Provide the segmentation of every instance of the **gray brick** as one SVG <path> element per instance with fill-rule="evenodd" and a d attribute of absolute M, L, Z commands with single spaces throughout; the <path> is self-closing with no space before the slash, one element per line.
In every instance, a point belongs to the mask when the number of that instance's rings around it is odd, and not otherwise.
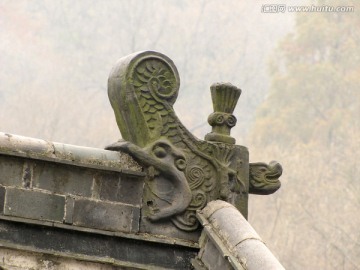
<path fill-rule="evenodd" d="M 119 202 L 136 205 L 140 206 L 142 200 L 143 188 L 144 184 L 143 177 L 137 176 L 127 176 L 123 174 L 116 173 L 104 172 L 96 175 L 95 179 L 94 192 L 95 192 L 94 197 L 104 200 Z"/>
<path fill-rule="evenodd" d="M 85 199 L 76 199 L 75 201 L 73 217 L 73 225 L 81 226 L 99 229 L 104 230 L 116 231 L 129 232 L 135 233 L 139 231 L 139 219 L 140 213 L 139 208 L 129 205 L 118 203 L 112 203 L 108 202 L 96 201 Z"/>
<path fill-rule="evenodd" d="M 73 222 L 73 217 L 74 207 L 75 199 L 73 197 L 67 196 L 66 195 L 65 212 L 64 223 L 68 224 L 72 224 Z"/>
<path fill-rule="evenodd" d="M 33 219 L 53 221 L 57 221 L 62 222 L 64 215 L 65 197 L 57 195 L 44 193 L 39 191 L 21 189 L 13 188 L 6 188 L 4 213 L 5 215 L 14 216 Z"/>
<path fill-rule="evenodd" d="M 5 197 L 5 188 L 1 186 L 0 187 L 0 214 L 3 214 L 4 209 Z"/>
<path fill-rule="evenodd" d="M 23 187 L 28 188 L 32 188 L 32 176 L 33 172 L 34 162 L 27 160 L 25 160 L 23 168 L 23 173 L 22 177 Z"/>
<path fill-rule="evenodd" d="M 120 173 L 116 172 L 107 172 L 103 171 L 103 172 L 100 171 L 94 176 L 93 197 L 94 198 L 103 200 L 116 201 L 116 195 L 118 192 L 119 187 L 120 189 Z"/>
<path fill-rule="evenodd" d="M 22 186 L 23 162 L 23 158 L 18 158 L 7 156 L 0 155 L 0 184 L 4 186 Z"/>
<path fill-rule="evenodd" d="M 92 169 L 88 169 L 69 165 L 61 164 L 57 164 L 49 162 L 38 162 L 34 168 L 33 177 L 33 186 L 42 189 L 48 190 L 55 193 L 65 194 L 69 194 L 81 196 L 90 197 L 94 171 Z"/>
<path fill-rule="evenodd" d="M 120 188 L 120 192 L 119 192 L 117 197 L 119 201 L 122 201 L 130 204 L 141 205 L 142 201 L 144 185 L 144 178 L 142 177 L 135 177 L 122 175 L 121 177 Z"/>

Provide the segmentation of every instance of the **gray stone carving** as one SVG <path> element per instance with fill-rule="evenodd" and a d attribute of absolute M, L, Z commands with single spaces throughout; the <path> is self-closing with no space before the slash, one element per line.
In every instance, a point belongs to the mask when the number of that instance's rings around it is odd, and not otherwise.
<path fill-rule="evenodd" d="M 246 218 L 248 193 L 267 194 L 274 192 L 280 185 L 278 179 L 282 172 L 281 165 L 249 164 L 248 149 L 243 146 L 235 145 L 235 139 L 230 136 L 230 129 L 237 123 L 233 112 L 241 93 L 240 89 L 228 83 L 215 83 L 211 87 L 214 111 L 209 117 L 208 121 L 213 131 L 206 135 L 205 140 L 199 140 L 187 130 L 175 114 L 173 106 L 179 91 L 180 81 L 177 70 L 173 62 L 166 56 L 157 52 L 147 51 L 133 54 L 119 60 L 111 72 L 108 83 L 108 92 L 110 101 L 114 110 L 117 122 L 123 138 L 126 142 L 118 142 L 106 147 L 110 150 L 119 150 L 128 153 L 141 164 L 147 167 L 147 179 L 143 198 L 144 204 L 143 214 L 151 221 L 170 219 L 177 228 L 186 231 L 192 231 L 198 228 L 199 223 L 195 216 L 196 210 L 201 209 L 209 202 L 218 199 L 230 202 L 238 208 Z"/>

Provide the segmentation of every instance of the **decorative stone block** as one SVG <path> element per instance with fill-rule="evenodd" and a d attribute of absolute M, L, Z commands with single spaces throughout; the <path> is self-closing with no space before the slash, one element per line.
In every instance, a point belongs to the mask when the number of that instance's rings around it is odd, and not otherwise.
<path fill-rule="evenodd" d="M 45 193 L 38 191 L 21 189 L 13 188 L 6 188 L 5 199 L 4 214 L 9 216 L 13 216 L 33 219 L 63 222 L 64 213 L 65 197 L 57 195 Z"/>

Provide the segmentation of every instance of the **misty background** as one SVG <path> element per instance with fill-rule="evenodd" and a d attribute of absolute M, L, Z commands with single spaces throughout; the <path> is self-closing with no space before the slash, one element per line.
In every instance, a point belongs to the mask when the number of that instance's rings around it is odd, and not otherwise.
<path fill-rule="evenodd" d="M 360 61 L 360 5 L 355 1 L 275 0 L 271 1 L 219 0 L 197 1 L 155 0 L 151 1 L 109 0 L 105 1 L 77 0 L 49 1 L 0 0 L 0 131 L 58 142 L 101 148 L 119 139 L 120 135 L 107 95 L 107 78 L 112 67 L 119 58 L 137 51 L 148 50 L 158 51 L 170 57 L 178 68 L 181 82 L 179 95 L 175 105 L 176 113 L 187 128 L 200 138 L 211 130 L 206 118 L 213 111 L 209 86 L 215 82 L 230 82 L 243 90 L 234 114 L 239 122 L 232 132 L 238 143 L 249 147 L 251 162 L 278 160 L 284 168 L 281 190 L 270 196 L 250 196 L 249 221 L 286 269 L 360 269 Z M 354 6 L 354 12 L 262 13 L 263 4 Z"/>

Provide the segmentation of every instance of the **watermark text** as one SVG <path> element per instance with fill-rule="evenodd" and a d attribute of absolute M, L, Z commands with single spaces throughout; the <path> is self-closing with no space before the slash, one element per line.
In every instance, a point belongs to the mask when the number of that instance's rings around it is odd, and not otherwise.
<path fill-rule="evenodd" d="M 300 6 L 295 6 L 283 4 L 264 4 L 266 5 L 262 5 L 261 10 L 262 13 L 271 13 L 300 12 L 307 13 L 316 12 L 354 12 L 354 6 L 339 6 L 319 5 L 321 6 L 316 5 Z"/>

